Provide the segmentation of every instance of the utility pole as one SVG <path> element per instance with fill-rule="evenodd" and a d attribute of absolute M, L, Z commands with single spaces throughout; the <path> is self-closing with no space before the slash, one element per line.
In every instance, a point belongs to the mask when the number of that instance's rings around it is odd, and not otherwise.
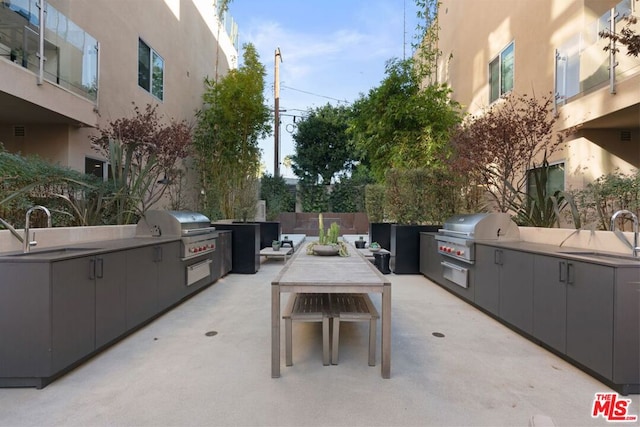
<path fill-rule="evenodd" d="M 275 51 L 275 55 L 274 59 L 275 61 L 274 84 L 274 156 L 274 177 L 278 177 L 280 174 L 279 170 L 280 146 L 279 148 L 280 130 L 280 109 L 279 105 L 280 89 L 279 67 L 279 63 L 282 62 L 282 57 L 279 46 Z"/>

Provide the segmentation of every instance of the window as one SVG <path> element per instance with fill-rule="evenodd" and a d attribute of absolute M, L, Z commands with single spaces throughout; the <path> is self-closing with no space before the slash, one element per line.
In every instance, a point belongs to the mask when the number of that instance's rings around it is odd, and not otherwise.
<path fill-rule="evenodd" d="M 139 39 L 138 52 L 139 50 L 138 82 L 139 86 L 146 90 L 160 100 L 163 100 L 164 61 L 162 57 L 161 57 L 143 41 Z"/>
<path fill-rule="evenodd" d="M 546 191 L 546 195 L 551 196 L 558 190 L 563 191 L 564 189 L 564 179 L 565 175 L 564 168 L 564 163 L 557 163 L 546 166 L 547 173 L 545 189 Z M 537 199 L 537 187 L 535 174 L 542 172 L 545 166 L 531 169 L 527 172 L 527 194 L 534 199 Z M 544 175 L 539 175 L 539 180 L 542 176 Z"/>
<path fill-rule="evenodd" d="M 514 79 L 514 43 L 512 42 L 494 59 L 489 63 L 490 103 L 495 101 L 501 96 L 509 92 L 513 89 Z"/>
<path fill-rule="evenodd" d="M 85 156 L 85 174 L 94 175 L 99 178 L 104 180 L 105 176 L 104 172 L 107 166 L 105 161 L 94 159 Z"/>

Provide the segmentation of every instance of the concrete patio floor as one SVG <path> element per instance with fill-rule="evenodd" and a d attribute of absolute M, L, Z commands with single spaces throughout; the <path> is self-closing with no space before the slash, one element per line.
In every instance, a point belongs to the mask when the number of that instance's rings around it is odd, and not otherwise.
<path fill-rule="evenodd" d="M 282 377 L 272 380 L 270 370 L 270 282 L 284 265 L 280 260 L 264 261 L 257 275 L 229 275 L 43 389 L 0 389 L 0 426 L 382 426 L 520 426 L 553 424 L 557 426 L 607 425 L 604 419 L 590 417 L 595 393 L 611 391 L 608 387 L 519 335 L 419 275 L 391 275 L 393 308 L 391 380 L 383 380 L 380 375 L 379 341 L 376 367 L 367 366 L 367 322 L 348 323 L 341 327 L 340 362 L 338 366 L 322 366 L 321 324 L 294 323 L 293 367 L 285 367 L 282 353 Z M 640 415 L 638 395 L 633 395 L 630 414 Z M 380 306 L 380 295 L 372 295 L 375 305 Z M 433 336 L 436 331 L 445 337 Z"/>

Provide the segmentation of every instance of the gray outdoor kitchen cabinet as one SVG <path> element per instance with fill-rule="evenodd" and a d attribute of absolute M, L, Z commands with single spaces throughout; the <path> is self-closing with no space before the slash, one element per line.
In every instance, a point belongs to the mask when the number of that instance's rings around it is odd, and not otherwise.
<path fill-rule="evenodd" d="M 558 257 L 535 255 L 534 304 L 534 336 L 553 348 L 565 354 L 577 362 L 611 380 L 613 365 L 614 302 L 614 268 L 612 267 Z"/>
<path fill-rule="evenodd" d="M 64 260 L 51 263 L 51 304 L 52 326 L 51 330 L 52 352 L 52 371 L 57 372 L 77 361 L 123 334 L 126 330 L 125 315 L 125 272 L 123 268 L 125 258 L 123 252 L 113 252 L 94 256 Z"/>
<path fill-rule="evenodd" d="M 421 232 L 420 235 L 420 272 L 434 281 L 438 283 L 444 283 L 444 278 L 442 272 L 442 267 L 440 263 L 442 258 L 438 251 L 438 243 L 435 239 L 435 235 L 433 234 Z"/>
<path fill-rule="evenodd" d="M 484 245 L 476 243 L 475 303 L 501 318 L 508 323 L 527 333 L 531 333 L 533 328 L 533 258 L 530 253 Z"/>
<path fill-rule="evenodd" d="M 180 262 L 180 241 L 167 243 L 130 249 L 125 251 L 127 260 L 126 265 L 126 317 L 127 329 L 132 329 L 147 321 L 166 308 L 183 298 L 188 293 L 185 285 L 184 272 Z"/>
<path fill-rule="evenodd" d="M 53 262 L 21 263 L 7 263 L 2 265 L 4 280 L 0 289 L 0 382 L 2 386 L 25 385 L 40 387 L 46 383 L 46 378 L 53 376 L 82 359 L 104 344 L 113 340 L 125 331 L 124 314 L 124 287 L 125 279 L 123 267 L 124 257 L 122 253 L 107 253 L 102 255 L 67 259 Z"/>

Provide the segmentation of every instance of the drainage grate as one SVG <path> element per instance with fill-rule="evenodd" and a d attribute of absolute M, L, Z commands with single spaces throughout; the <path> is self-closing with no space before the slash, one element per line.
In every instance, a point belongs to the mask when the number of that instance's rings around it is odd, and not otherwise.
<path fill-rule="evenodd" d="M 210 331 L 205 333 L 205 336 L 210 337 L 216 336 L 219 333 L 216 331 Z"/>

